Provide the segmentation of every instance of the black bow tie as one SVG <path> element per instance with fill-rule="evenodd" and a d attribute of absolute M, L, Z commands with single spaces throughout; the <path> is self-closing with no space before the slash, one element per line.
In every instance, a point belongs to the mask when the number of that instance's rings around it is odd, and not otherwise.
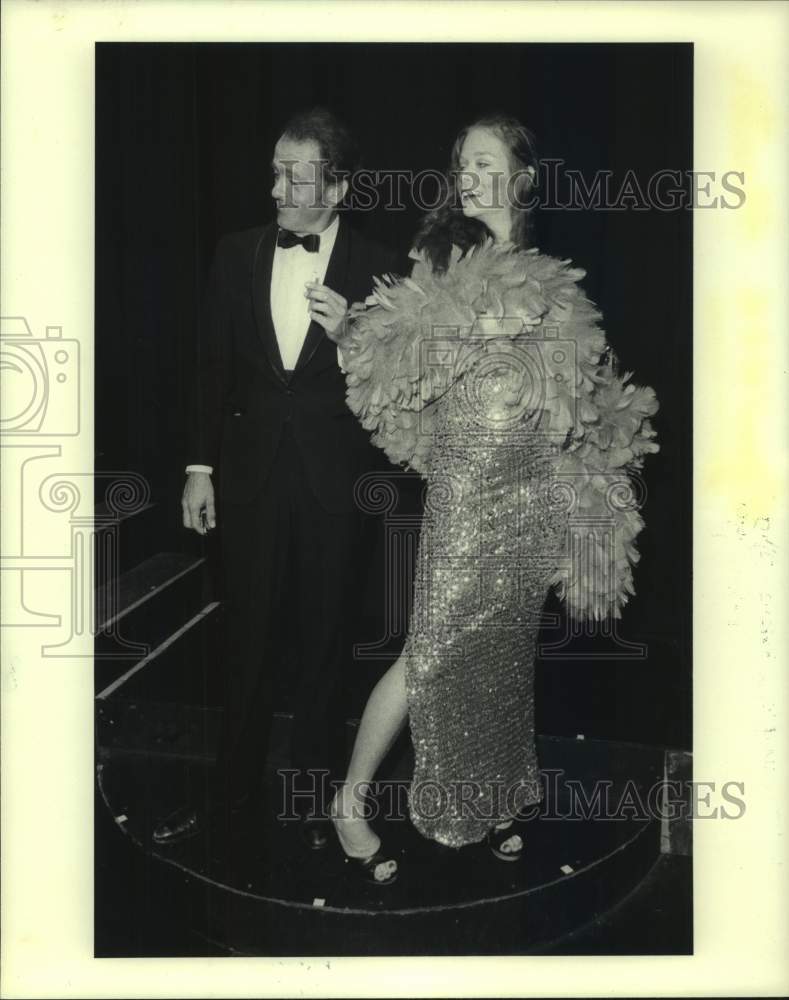
<path fill-rule="evenodd" d="M 285 249 L 291 248 L 298 245 L 302 246 L 306 252 L 313 253 L 318 252 L 320 244 L 320 236 L 316 234 L 309 234 L 304 236 L 300 236 L 288 230 L 280 229 L 277 238 L 277 245 Z"/>

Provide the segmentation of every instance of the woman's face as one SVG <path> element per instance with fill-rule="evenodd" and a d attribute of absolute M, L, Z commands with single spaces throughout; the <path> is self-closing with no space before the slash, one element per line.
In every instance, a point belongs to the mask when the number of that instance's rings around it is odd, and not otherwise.
<path fill-rule="evenodd" d="M 509 216 L 508 184 L 511 174 L 508 152 L 503 142 L 487 129 L 477 127 L 470 129 L 460 149 L 457 180 L 459 194 L 464 215 L 485 222 Z"/>

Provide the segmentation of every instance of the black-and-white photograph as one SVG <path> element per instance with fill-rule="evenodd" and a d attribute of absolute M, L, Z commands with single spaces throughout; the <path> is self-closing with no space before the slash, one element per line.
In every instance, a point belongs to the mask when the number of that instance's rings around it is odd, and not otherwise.
<path fill-rule="evenodd" d="M 785 996 L 789 983 L 785 863 L 789 693 L 786 683 L 787 471 L 786 211 L 789 1 L 655 2 L 363 0 L 6 0 L 1 9 L 0 542 L 0 993 L 4 998 L 350 996 Z"/>
<path fill-rule="evenodd" d="M 741 201 L 742 177 L 693 175 L 693 45 L 688 43 L 97 43 L 95 47 L 95 295 L 96 657 L 95 956 L 689 955 L 693 953 L 692 484 L 692 216 L 700 200 Z M 737 789 L 716 788 L 717 806 L 737 815 Z"/>

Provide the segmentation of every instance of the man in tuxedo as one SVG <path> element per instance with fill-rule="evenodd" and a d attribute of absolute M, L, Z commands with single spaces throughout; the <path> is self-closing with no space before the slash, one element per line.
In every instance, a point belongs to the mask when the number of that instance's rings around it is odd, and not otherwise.
<path fill-rule="evenodd" d="M 365 472 L 390 467 L 345 404 L 346 386 L 336 347 L 324 332 L 335 330 L 352 302 L 363 300 L 371 290 L 373 277 L 396 269 L 395 255 L 355 231 L 339 213 L 357 157 L 352 135 L 327 110 L 317 109 L 291 118 L 273 149 L 273 197 L 277 211 L 276 224 L 227 235 L 218 243 L 205 294 L 193 443 L 182 502 L 184 526 L 203 534 L 220 524 L 227 636 L 221 668 L 226 684 L 224 724 L 215 785 L 229 817 L 240 816 L 245 803 L 260 795 L 272 714 L 272 698 L 283 622 L 293 621 L 300 676 L 296 678 L 291 764 L 296 771 L 294 803 L 302 816 L 301 837 L 315 850 L 326 844 L 327 824 L 314 818 L 326 809 L 321 770 L 341 778 L 344 765 L 344 710 L 339 701 L 341 669 L 350 659 L 353 640 L 345 625 L 359 598 L 358 577 L 370 548 L 369 528 L 355 500 L 354 485 Z M 172 815 L 153 832 L 155 843 L 172 843 L 198 831 L 204 817 L 190 806 Z"/>

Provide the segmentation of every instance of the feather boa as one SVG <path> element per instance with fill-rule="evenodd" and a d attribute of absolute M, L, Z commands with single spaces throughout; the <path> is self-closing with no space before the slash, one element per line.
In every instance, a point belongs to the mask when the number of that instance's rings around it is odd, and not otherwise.
<path fill-rule="evenodd" d="M 575 348 L 572 370 L 554 368 L 551 351 L 542 351 L 544 374 L 540 406 L 540 427 L 563 442 L 555 467 L 558 483 L 564 483 L 572 502 L 569 523 L 571 554 L 556 571 L 551 581 L 571 616 L 579 620 L 621 616 L 621 609 L 633 593 L 632 568 L 639 560 L 634 540 L 643 527 L 632 473 L 641 468 L 645 454 L 659 450 L 649 418 L 659 410 L 653 389 L 630 384 L 631 373 L 619 374 L 599 322 L 602 316 L 577 285 L 586 272 L 535 250 L 517 251 L 488 242 L 464 255 L 455 246 L 446 273 L 434 273 L 423 253 L 413 253 L 416 262 L 411 277 L 379 280 L 367 303 L 355 305 L 344 328 L 333 335 L 341 347 L 347 382 L 347 404 L 391 461 L 426 475 L 431 445 L 431 414 L 437 401 L 462 368 L 462 357 L 448 370 L 420 363 L 425 342 L 452 329 L 460 345 L 476 343 L 481 330 L 515 346 L 557 335 Z"/>

